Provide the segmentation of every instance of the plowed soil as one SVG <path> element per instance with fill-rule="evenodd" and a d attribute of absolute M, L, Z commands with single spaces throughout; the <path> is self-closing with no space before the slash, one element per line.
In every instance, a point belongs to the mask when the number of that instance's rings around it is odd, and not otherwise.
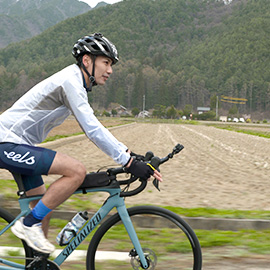
<path fill-rule="evenodd" d="M 159 157 L 167 155 L 177 143 L 183 144 L 185 148 L 182 152 L 160 167 L 165 182 L 160 184 L 161 192 L 156 191 L 152 185 L 148 185 L 148 190 L 132 198 L 127 199 L 127 203 L 148 203 L 160 205 L 168 205 L 186 207 L 210 207 L 222 209 L 236 209 L 249 210 L 253 209 L 270 210 L 270 143 L 269 139 L 215 128 L 210 126 L 198 125 L 154 124 L 142 124 L 135 123 L 127 125 L 109 128 L 114 136 L 134 152 L 142 154 L 149 150 Z M 83 135 L 79 135 L 44 144 L 42 146 L 63 152 L 76 158 L 83 162 L 89 171 L 95 171 L 105 166 L 117 166 L 111 158 L 107 156 Z M 81 131 L 75 120 L 69 120 L 52 134 L 61 132 L 66 133 L 73 133 Z M 55 178 L 49 177 L 49 181 Z M 111 125 L 107 121 L 106 125 Z"/>

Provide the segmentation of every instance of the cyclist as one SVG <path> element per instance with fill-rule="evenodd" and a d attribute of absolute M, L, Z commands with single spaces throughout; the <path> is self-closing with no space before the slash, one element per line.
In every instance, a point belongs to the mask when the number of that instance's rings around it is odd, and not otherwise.
<path fill-rule="evenodd" d="M 39 83 L 31 89 L 0 116 L 0 168 L 8 169 L 12 173 L 21 173 L 27 195 L 45 194 L 41 199 L 32 206 L 32 210 L 30 214 L 16 222 L 12 228 L 13 233 L 18 237 L 25 240 L 30 247 L 40 252 L 47 253 L 53 252 L 55 247 L 46 239 L 51 211 L 70 197 L 75 190 L 80 186 L 86 176 L 86 169 L 80 161 L 59 152 L 34 146 L 43 141 L 51 129 L 61 124 L 72 113 L 89 139 L 116 162 L 126 167 L 128 171 L 138 177 L 147 179 L 152 175 L 162 182 L 162 175 L 151 166 L 132 158 L 132 154 L 124 144 L 120 142 L 97 120 L 88 102 L 87 93 L 96 85 L 104 85 L 112 73 L 112 65 L 118 63 L 118 55 L 116 47 L 106 38 L 101 34 L 95 34 L 83 37 L 77 41 L 73 48 L 72 54 L 76 59 L 77 63 L 69 66 Z M 54 174 L 59 175 L 59 179 L 53 182 L 46 191 L 41 175 Z"/>

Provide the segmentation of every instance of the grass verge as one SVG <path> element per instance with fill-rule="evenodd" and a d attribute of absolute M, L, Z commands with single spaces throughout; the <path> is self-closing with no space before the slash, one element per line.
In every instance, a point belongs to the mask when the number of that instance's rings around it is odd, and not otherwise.
<path fill-rule="evenodd" d="M 243 255 L 247 256 L 251 254 L 270 254 L 270 230 L 259 231 L 251 230 L 243 230 L 235 232 L 231 231 L 207 230 L 194 230 L 197 236 L 201 245 L 202 249 L 206 249 L 218 247 L 225 248 L 231 247 L 242 250 Z M 114 230 L 110 237 L 110 241 L 114 248 L 120 251 L 122 246 L 129 240 L 124 229 L 122 230 Z M 50 227 L 49 240 L 56 245 L 55 238 L 62 228 L 66 225 L 67 221 L 59 219 L 52 219 L 50 223 Z M 21 246 L 20 242 L 17 239 L 10 231 L 6 231 L 4 240 L 0 238 L 0 246 Z M 157 246 L 158 242 L 157 236 L 151 234 L 151 230 L 147 229 L 140 230 L 140 238 L 142 239 L 146 238 L 148 242 L 152 243 Z M 94 233 L 93 231 L 82 244 L 77 248 L 80 250 L 87 250 L 89 242 Z M 172 232 L 170 228 L 162 229 L 163 238 L 166 235 L 170 236 Z M 3 225 L 1 218 L 0 220 L 0 229 Z"/>
<path fill-rule="evenodd" d="M 270 139 L 270 132 L 264 131 L 260 131 L 259 127 L 258 129 L 257 127 L 256 130 L 252 130 L 246 129 L 235 125 L 211 125 L 217 128 L 240 133 L 251 135 Z"/>
<path fill-rule="evenodd" d="M 189 217 L 195 217 L 218 218 L 223 218 L 246 219 L 261 219 L 270 220 L 270 211 L 260 210 L 241 210 L 227 209 L 203 208 L 186 208 L 170 206 L 160 206 L 165 208 L 174 212 L 179 215 Z M 92 202 L 90 197 L 94 194 L 89 193 L 87 194 L 76 194 L 69 198 L 65 203 L 61 205 L 58 209 L 62 210 L 77 211 L 81 210 L 83 204 L 84 209 L 95 211 L 99 209 L 101 205 Z M 3 207 L 13 207 L 18 206 L 17 186 L 14 180 L 0 180 L 0 188 L 2 196 L 2 203 Z M 134 205 L 129 205 L 126 207 L 130 207 Z"/>

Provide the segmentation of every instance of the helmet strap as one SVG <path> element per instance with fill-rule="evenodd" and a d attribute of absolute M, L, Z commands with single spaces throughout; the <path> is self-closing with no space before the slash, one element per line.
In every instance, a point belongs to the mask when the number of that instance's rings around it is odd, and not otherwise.
<path fill-rule="evenodd" d="M 95 71 L 95 64 L 96 56 L 92 56 L 91 58 L 93 63 L 92 71 L 92 75 L 90 75 L 84 64 L 81 61 L 81 67 L 82 67 L 84 71 L 87 75 L 89 77 L 90 83 L 89 87 L 86 86 L 88 85 L 86 85 L 84 77 L 83 76 L 84 82 L 84 86 L 87 92 L 91 92 L 92 91 L 92 87 L 98 84 L 96 83 L 94 75 Z"/>

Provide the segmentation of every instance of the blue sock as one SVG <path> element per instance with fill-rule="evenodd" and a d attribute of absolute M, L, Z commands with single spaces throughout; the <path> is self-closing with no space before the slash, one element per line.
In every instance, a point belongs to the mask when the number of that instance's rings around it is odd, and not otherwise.
<path fill-rule="evenodd" d="M 31 213 L 26 216 L 23 221 L 24 225 L 30 227 L 35 224 L 41 222 L 46 215 L 52 211 L 52 210 L 47 207 L 43 203 L 41 199 L 34 208 Z"/>

